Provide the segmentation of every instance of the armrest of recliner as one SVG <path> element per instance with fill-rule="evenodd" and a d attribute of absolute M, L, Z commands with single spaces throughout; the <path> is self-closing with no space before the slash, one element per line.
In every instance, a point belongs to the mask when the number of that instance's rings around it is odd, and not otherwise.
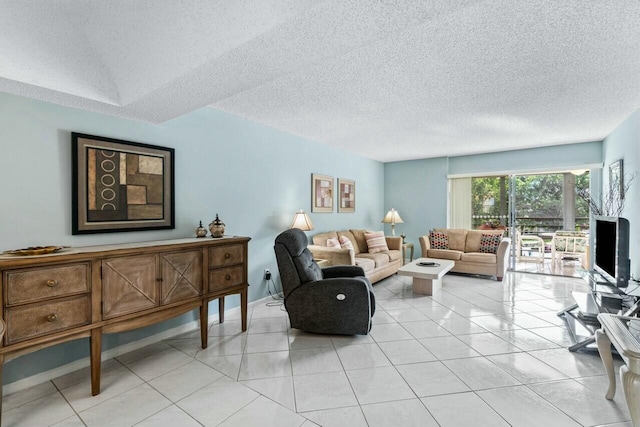
<path fill-rule="evenodd" d="M 323 259 L 328 261 L 330 265 L 355 265 L 355 258 L 354 251 L 349 249 L 333 248 L 317 245 L 309 245 L 308 248 L 312 253 L 315 259 Z"/>
<path fill-rule="evenodd" d="M 336 266 L 327 267 L 322 269 L 323 277 L 324 279 L 335 278 L 340 278 L 342 277 L 347 278 L 352 277 L 365 276 L 364 271 L 361 267 L 357 266 L 345 265 L 340 265 Z"/>

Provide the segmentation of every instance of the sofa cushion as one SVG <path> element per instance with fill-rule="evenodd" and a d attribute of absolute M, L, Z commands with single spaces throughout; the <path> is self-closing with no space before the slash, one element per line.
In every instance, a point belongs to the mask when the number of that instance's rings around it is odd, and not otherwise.
<path fill-rule="evenodd" d="M 465 262 L 469 262 L 491 264 L 496 264 L 497 258 L 496 254 L 490 253 L 470 252 L 472 253 L 463 253 L 461 256 L 461 261 Z"/>
<path fill-rule="evenodd" d="M 339 246 L 344 249 L 353 250 L 354 250 L 354 247 L 351 240 L 347 237 L 343 235 L 339 236 Z"/>
<path fill-rule="evenodd" d="M 480 252 L 481 243 L 482 235 L 499 235 L 501 238 L 504 234 L 504 230 L 468 230 L 466 239 L 465 252 Z"/>
<path fill-rule="evenodd" d="M 462 251 L 438 249 L 429 249 L 427 252 L 427 256 L 430 258 L 444 259 L 453 260 L 460 260 L 463 253 Z"/>
<path fill-rule="evenodd" d="M 373 260 L 375 264 L 375 268 L 380 268 L 385 266 L 389 264 L 390 260 L 389 255 L 384 252 L 382 253 L 362 253 L 358 255 L 358 258 Z"/>
<path fill-rule="evenodd" d="M 430 248 L 435 249 L 449 249 L 448 234 L 443 232 L 439 232 L 431 230 L 429 234 L 429 240 Z"/>
<path fill-rule="evenodd" d="M 386 242 L 385 236 L 383 231 L 377 231 L 375 232 L 369 232 L 365 233 L 365 237 L 367 244 L 368 252 L 372 254 L 383 252 L 387 252 L 389 249 Z"/>
<path fill-rule="evenodd" d="M 356 253 L 368 253 L 368 247 L 366 243 L 365 232 L 366 234 L 367 230 L 357 229 L 351 229 L 349 230 L 353 237 L 354 249 L 358 248 Z"/>
<path fill-rule="evenodd" d="M 497 254 L 498 248 L 502 239 L 502 235 L 490 234 L 483 234 L 481 238 L 480 248 L 479 252 L 486 253 Z"/>
<path fill-rule="evenodd" d="M 329 247 L 336 248 L 340 248 L 341 246 L 340 241 L 339 243 L 338 239 L 332 238 L 328 239 L 327 238 L 326 246 Z"/>
<path fill-rule="evenodd" d="M 320 233 L 313 236 L 312 240 L 314 245 L 325 246 L 326 248 L 327 244 L 327 240 L 330 239 L 338 239 L 338 236 L 336 232 L 327 232 L 325 233 Z"/>
<path fill-rule="evenodd" d="M 360 245 L 359 244 L 356 238 L 352 232 L 347 230 L 348 231 L 339 231 L 337 234 L 346 238 L 351 242 L 353 251 L 356 255 L 364 251 Z"/>
<path fill-rule="evenodd" d="M 363 258 L 359 257 L 355 257 L 355 265 L 360 267 L 363 268 L 363 269 L 365 273 L 371 271 L 375 269 L 375 261 L 372 259 Z"/>
<path fill-rule="evenodd" d="M 448 235 L 449 249 L 465 252 L 467 230 L 463 229 L 435 229 L 435 231 L 446 232 Z"/>
<path fill-rule="evenodd" d="M 399 250 L 390 250 L 386 253 L 389 257 L 390 261 L 394 261 L 399 260 L 402 258 L 402 252 Z"/>

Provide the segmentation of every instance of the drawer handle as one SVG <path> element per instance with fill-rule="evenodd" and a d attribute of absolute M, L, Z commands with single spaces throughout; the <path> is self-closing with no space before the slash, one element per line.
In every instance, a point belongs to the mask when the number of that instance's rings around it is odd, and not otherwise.
<path fill-rule="evenodd" d="M 225 278 L 227 281 L 231 279 L 231 275 L 230 274 L 226 274 Z"/>
<path fill-rule="evenodd" d="M 59 281 L 50 279 L 51 280 L 47 280 L 46 285 L 49 287 L 54 287 L 58 285 L 58 282 Z"/>
<path fill-rule="evenodd" d="M 231 254 L 229 253 L 225 253 L 225 259 L 227 259 L 231 257 Z"/>
<path fill-rule="evenodd" d="M 47 321 L 50 322 L 54 322 L 58 320 L 58 316 L 54 313 L 47 315 Z"/>

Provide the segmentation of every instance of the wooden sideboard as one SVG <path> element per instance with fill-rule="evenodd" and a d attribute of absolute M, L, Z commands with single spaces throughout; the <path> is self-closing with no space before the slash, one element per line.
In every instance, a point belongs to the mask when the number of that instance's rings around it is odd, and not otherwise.
<path fill-rule="evenodd" d="M 93 396 L 100 393 L 100 368 L 102 335 L 139 328 L 174 317 L 195 309 L 199 309 L 201 342 L 202 348 L 207 348 L 208 305 L 211 300 L 219 299 L 219 321 L 224 322 L 224 297 L 233 294 L 241 294 L 242 332 L 247 329 L 247 254 L 249 237 L 226 236 L 222 238 L 193 238 L 124 244 L 71 248 L 53 254 L 37 256 L 0 256 L 0 273 L 2 290 L 0 300 L 6 329 L 0 348 L 0 400 L 1 394 L 2 362 L 42 348 L 84 337 L 90 337 L 91 389 Z"/>

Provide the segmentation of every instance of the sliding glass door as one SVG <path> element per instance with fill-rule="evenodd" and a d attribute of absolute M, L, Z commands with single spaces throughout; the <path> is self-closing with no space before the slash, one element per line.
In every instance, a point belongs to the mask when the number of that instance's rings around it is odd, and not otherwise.
<path fill-rule="evenodd" d="M 569 257 L 552 259 L 554 252 L 554 236 L 558 232 L 571 232 L 577 235 L 588 235 L 589 223 L 589 214 L 588 205 L 578 194 L 588 192 L 590 177 L 588 171 L 563 171 L 554 173 L 522 174 L 452 179 L 450 189 L 450 205 L 449 226 L 453 228 L 494 229 L 503 229 L 512 240 L 512 248 L 509 264 L 511 270 L 537 273 L 577 276 L 584 267 L 586 257 L 580 256 L 573 260 Z"/>

